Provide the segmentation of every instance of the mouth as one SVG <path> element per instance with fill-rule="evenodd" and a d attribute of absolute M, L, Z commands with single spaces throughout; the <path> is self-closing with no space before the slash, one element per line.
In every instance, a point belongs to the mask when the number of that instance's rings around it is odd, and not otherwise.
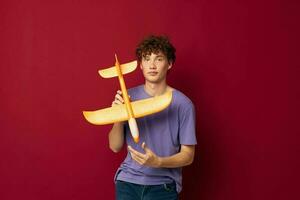
<path fill-rule="evenodd" d="M 158 72 L 149 72 L 147 73 L 151 76 L 154 76 L 158 74 Z"/>

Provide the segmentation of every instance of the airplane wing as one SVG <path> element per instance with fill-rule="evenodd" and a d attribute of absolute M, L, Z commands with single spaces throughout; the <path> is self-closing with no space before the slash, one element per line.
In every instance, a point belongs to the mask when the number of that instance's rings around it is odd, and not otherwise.
<path fill-rule="evenodd" d="M 129 119 L 128 116 L 126 109 L 125 104 L 121 104 L 123 105 L 118 105 L 111 107 L 94 111 L 83 111 L 83 114 L 86 120 L 91 123 L 95 125 L 101 125 L 110 124 L 116 122 L 125 121 Z"/>
<path fill-rule="evenodd" d="M 99 110 L 93 111 L 83 111 L 83 114 L 87 121 L 88 121 L 93 124 L 98 125 L 102 125 L 109 124 L 122 121 L 125 121 L 129 119 L 125 105 L 126 104 L 121 104 L 123 105 L 118 105 L 111 107 Z M 145 99 L 132 102 L 131 103 L 131 104 L 135 118 L 137 118 L 156 113 L 157 112 L 161 111 L 167 107 L 168 107 L 171 102 L 172 98 L 172 92 L 169 92 L 163 95 Z"/>
<path fill-rule="evenodd" d="M 137 118 L 152 114 L 159 112 L 168 107 L 171 102 L 172 98 L 172 92 L 171 92 L 166 93 L 166 94 L 154 97 L 141 100 L 137 101 L 135 101 L 131 103 L 134 115 Z"/>

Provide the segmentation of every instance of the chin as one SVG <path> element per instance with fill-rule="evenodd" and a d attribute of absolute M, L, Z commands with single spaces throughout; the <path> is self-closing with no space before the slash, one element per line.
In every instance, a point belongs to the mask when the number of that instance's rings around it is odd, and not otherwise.
<path fill-rule="evenodd" d="M 145 78 L 147 81 L 153 83 L 151 82 L 155 83 L 158 82 L 158 79 L 154 77 L 145 77 Z"/>
<path fill-rule="evenodd" d="M 161 82 L 160 81 L 156 79 L 157 80 L 147 79 L 148 82 L 153 84 L 157 84 Z"/>

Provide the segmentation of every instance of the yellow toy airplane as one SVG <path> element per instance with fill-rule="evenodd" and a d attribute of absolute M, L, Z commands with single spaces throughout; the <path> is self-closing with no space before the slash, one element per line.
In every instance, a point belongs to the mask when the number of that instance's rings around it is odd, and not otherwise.
<path fill-rule="evenodd" d="M 116 55 L 115 56 L 115 66 L 102 70 L 98 71 L 100 75 L 104 78 L 110 78 L 118 76 L 119 81 L 121 88 L 122 93 L 125 104 L 117 105 L 107 108 L 99 110 L 93 111 L 83 111 L 83 114 L 86 120 L 91 123 L 97 125 L 101 125 L 124 121 L 128 120 L 130 130 L 133 138 L 136 143 L 140 142 L 139 141 L 139 132 L 137 124 L 135 118 L 143 117 L 144 116 L 153 114 L 162 110 L 169 106 L 171 102 L 172 98 L 172 92 L 168 92 L 163 95 L 145 99 L 132 102 L 130 102 L 124 80 L 123 75 L 131 72 L 135 70 L 137 66 L 137 61 L 133 61 L 125 64 L 120 65 Z"/>

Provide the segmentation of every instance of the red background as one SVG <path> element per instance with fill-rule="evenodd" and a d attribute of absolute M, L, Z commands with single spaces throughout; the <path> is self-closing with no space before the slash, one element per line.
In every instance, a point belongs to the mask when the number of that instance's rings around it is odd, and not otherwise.
<path fill-rule="evenodd" d="M 99 109 L 110 105 L 118 85 L 117 79 L 101 79 L 97 73 L 98 69 L 113 65 L 115 51 L 123 63 L 134 59 L 135 44 L 150 33 L 169 35 L 177 49 L 177 60 L 169 77 L 169 83 L 189 96 L 197 108 L 197 133 L 198 143 L 195 162 L 184 170 L 184 186 L 181 199 L 234 200 L 299 199 L 299 87 L 299 28 L 299 1 L 264 1 L 260 0 L 244 1 L 222 0 L 178 1 L 37 1 L 30 0 L 16 1 L 2 0 L 0 4 L 0 109 L 0 200 L 25 199 L 37 200 L 64 199 L 114 199 L 113 175 L 125 155 L 125 149 L 119 154 L 112 153 L 108 148 L 107 133 L 111 126 L 94 126 L 84 121 L 81 111 Z M 138 70 L 125 77 L 128 88 L 143 83 L 142 73 Z"/>

